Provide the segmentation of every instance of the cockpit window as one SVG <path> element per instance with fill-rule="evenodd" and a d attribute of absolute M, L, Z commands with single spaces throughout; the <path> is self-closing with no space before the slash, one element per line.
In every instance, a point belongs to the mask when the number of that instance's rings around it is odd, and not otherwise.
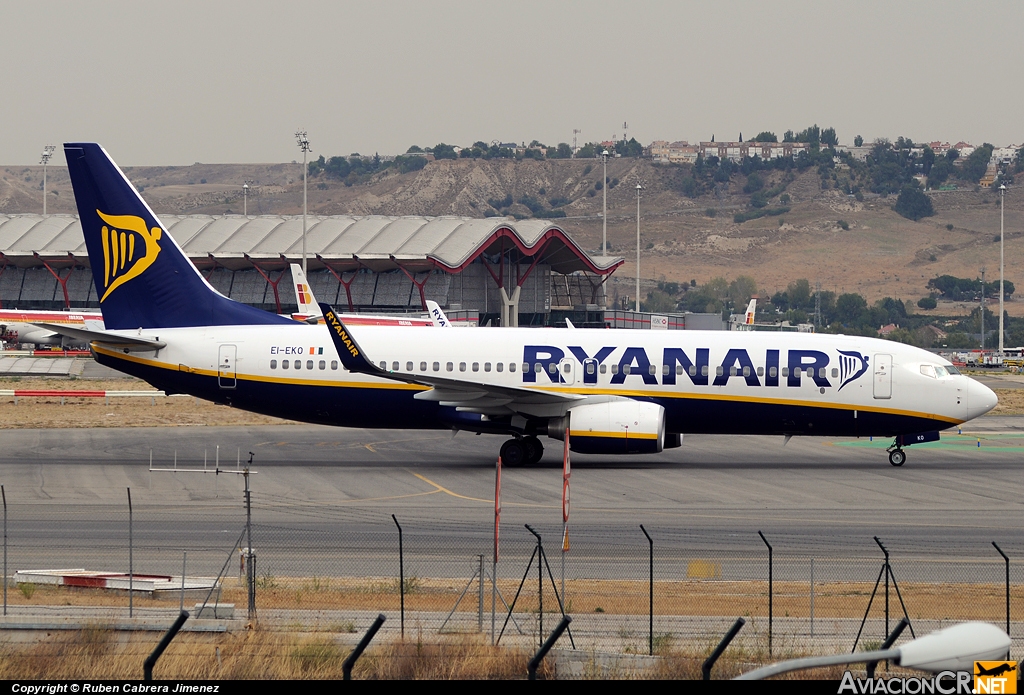
<path fill-rule="evenodd" d="M 957 368 L 953 366 L 950 365 L 945 367 L 945 368 L 950 375 L 959 375 L 961 374 Z"/>
<path fill-rule="evenodd" d="M 920 373 L 931 378 L 936 378 L 936 371 L 934 365 L 920 365 Z"/>
<path fill-rule="evenodd" d="M 935 367 L 936 373 L 937 378 L 943 378 L 948 376 L 948 370 L 943 366 L 938 365 Z"/>

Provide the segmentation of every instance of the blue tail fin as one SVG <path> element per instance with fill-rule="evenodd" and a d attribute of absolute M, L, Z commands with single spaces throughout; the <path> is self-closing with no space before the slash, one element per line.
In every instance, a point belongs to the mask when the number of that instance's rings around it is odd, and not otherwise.
<path fill-rule="evenodd" d="M 106 329 L 164 328 L 198 326 L 289 323 L 288 319 L 230 300 L 213 289 L 199 273 L 122 172 L 99 145 L 94 143 L 65 143 L 65 153 Z"/>

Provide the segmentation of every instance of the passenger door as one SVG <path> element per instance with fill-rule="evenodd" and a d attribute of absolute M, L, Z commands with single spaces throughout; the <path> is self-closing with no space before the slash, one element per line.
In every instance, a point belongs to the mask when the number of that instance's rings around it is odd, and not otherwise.
<path fill-rule="evenodd" d="M 873 394 L 875 399 L 887 399 L 891 398 L 892 392 L 892 355 L 886 354 L 875 354 L 873 360 L 874 364 L 873 375 Z"/>

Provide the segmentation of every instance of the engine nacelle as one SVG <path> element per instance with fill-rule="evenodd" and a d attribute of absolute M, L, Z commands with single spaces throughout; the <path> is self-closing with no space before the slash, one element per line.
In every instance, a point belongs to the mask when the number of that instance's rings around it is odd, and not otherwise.
<path fill-rule="evenodd" d="M 570 409 L 568 417 L 570 426 L 570 448 L 573 452 L 592 454 L 627 454 L 660 453 L 665 445 L 665 411 L 663 407 L 653 403 L 623 399 L 601 403 L 580 405 Z M 564 439 L 565 417 L 549 421 L 548 434 L 551 438 Z"/>

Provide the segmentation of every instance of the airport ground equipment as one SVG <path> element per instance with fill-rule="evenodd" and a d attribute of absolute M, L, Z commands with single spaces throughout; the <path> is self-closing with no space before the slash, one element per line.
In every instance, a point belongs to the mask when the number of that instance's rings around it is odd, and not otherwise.
<path fill-rule="evenodd" d="M 894 587 L 906 620 L 912 635 L 916 637 L 901 593 L 891 566 L 889 552 L 877 536 L 872 537 L 884 554 L 883 564 L 880 570 L 859 629 L 851 651 L 855 651 L 882 578 L 885 577 L 885 632 L 889 634 L 889 586 L 890 578 Z"/>

